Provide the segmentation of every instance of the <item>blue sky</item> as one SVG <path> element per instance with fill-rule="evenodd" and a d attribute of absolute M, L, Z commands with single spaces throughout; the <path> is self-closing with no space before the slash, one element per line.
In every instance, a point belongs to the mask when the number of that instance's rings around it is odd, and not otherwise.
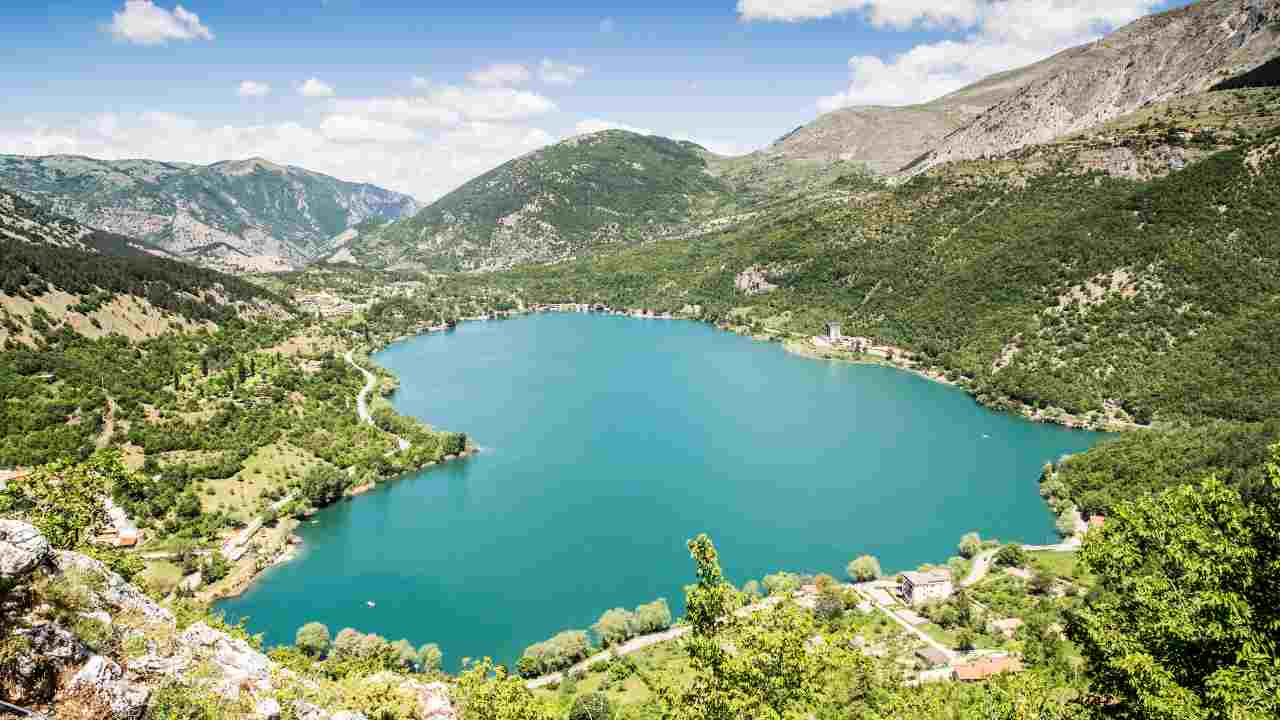
<path fill-rule="evenodd" d="M 607 8 L 580 2 L 430 2 L 402 0 L 67 0 L 56 2 L 7 1 L 0 10 L 0 90 L 8 101 L 0 112 L 0 152 L 35 154 L 71 152 L 109 158 L 134 157 L 200 162 L 258 155 L 356 180 L 369 180 L 430 200 L 478 173 L 533 148 L 587 130 L 614 125 L 699 141 L 715 151 L 734 154 L 756 149 L 823 112 L 852 104 L 906 104 L 930 99 L 988 74 L 1036 60 L 1180 0 L 742 0 L 628 3 Z"/>

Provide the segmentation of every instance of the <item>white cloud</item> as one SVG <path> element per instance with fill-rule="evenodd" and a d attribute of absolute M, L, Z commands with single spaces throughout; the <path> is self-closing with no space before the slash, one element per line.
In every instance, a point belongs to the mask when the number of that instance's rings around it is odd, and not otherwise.
<path fill-rule="evenodd" d="M 603 18 L 599 24 L 599 29 L 601 33 L 605 33 L 607 34 L 615 32 L 617 29 L 617 22 L 612 18 Z"/>
<path fill-rule="evenodd" d="M 197 15 L 178 5 L 171 11 L 155 5 L 151 0 L 126 0 L 124 6 L 113 14 L 112 22 L 103 29 L 119 40 L 140 45 L 161 45 L 171 41 L 212 40 L 214 36 L 209 28 L 202 23 Z"/>
<path fill-rule="evenodd" d="M 493 88 L 518 86 L 527 82 L 531 76 L 529 69 L 523 65 L 510 63 L 499 63 L 490 65 L 468 74 L 467 80 L 475 85 Z"/>
<path fill-rule="evenodd" d="M 1092 40 L 1117 27 L 1154 11 L 1160 0 L 981 0 L 973 21 L 964 20 L 964 0 L 924 8 L 913 0 L 902 5 L 913 7 L 915 15 L 895 15 L 886 23 L 904 27 L 916 22 L 938 22 L 945 11 L 948 21 L 964 25 L 956 38 L 918 45 L 903 53 L 886 59 L 866 54 L 849 59 L 850 84 L 844 91 L 820 99 L 817 106 L 824 112 L 852 105 L 902 105 L 928 101 L 959 89 L 995 73 L 1033 63 L 1057 52 Z M 888 5 L 887 0 L 865 0 L 856 4 L 860 6 Z M 782 2 L 794 9 L 804 3 Z M 757 0 L 741 0 L 743 5 Z M 811 5 L 823 4 L 816 0 Z"/>
<path fill-rule="evenodd" d="M 554 61 L 548 58 L 542 60 L 540 67 L 540 77 L 543 82 L 551 85 L 570 86 L 576 84 L 587 72 L 586 67 Z"/>
<path fill-rule="evenodd" d="M 411 77 L 410 82 L 411 87 L 421 90 L 428 89 L 431 85 L 431 81 L 425 77 L 416 75 Z"/>
<path fill-rule="evenodd" d="M 464 122 L 434 134 L 418 131 L 383 120 L 335 113 L 324 117 L 316 127 L 294 122 L 257 125 L 202 126 L 189 117 L 165 113 L 93 116 L 73 125 L 33 125 L 11 129 L 0 128 L 0 153 L 35 155 L 52 154 L 77 154 L 107 159 L 146 158 L 203 164 L 257 156 L 350 180 L 373 183 L 429 201 L 495 166 L 552 142 L 553 138 L 541 129 L 508 123 Z"/>
<path fill-rule="evenodd" d="M 368 116 L 396 124 L 412 127 L 444 127 L 459 124 L 464 119 L 458 112 L 424 97 L 373 97 L 375 98 L 337 100 L 334 104 L 335 111 L 340 114 Z"/>
<path fill-rule="evenodd" d="M 389 144 L 410 142 L 416 139 L 417 135 L 413 129 L 392 123 L 384 122 L 362 115 L 329 115 L 324 118 L 320 126 L 321 133 L 329 140 L 342 143 L 355 143 L 368 142 Z"/>
<path fill-rule="evenodd" d="M 968 25 L 976 20 L 983 0 L 739 0 L 737 8 L 740 18 L 745 21 L 769 21 L 798 22 L 822 19 L 858 12 L 863 13 L 870 22 L 876 26 L 905 28 L 917 24 L 936 26 L 953 24 Z"/>
<path fill-rule="evenodd" d="M 313 77 L 304 82 L 298 89 L 299 94 L 308 97 L 333 97 L 336 93 L 333 86 L 322 81 L 317 78 Z"/>
<path fill-rule="evenodd" d="M 264 97 L 270 94 L 272 88 L 269 84 L 261 82 L 249 80 L 245 80 L 240 83 L 237 89 L 237 93 L 241 98 L 258 97 Z"/>
<path fill-rule="evenodd" d="M 650 135 L 654 134 L 652 130 L 614 122 L 597 118 L 588 118 L 577 123 L 574 128 L 573 135 L 579 135 L 590 134 L 607 130 L 623 130 L 643 135 Z"/>

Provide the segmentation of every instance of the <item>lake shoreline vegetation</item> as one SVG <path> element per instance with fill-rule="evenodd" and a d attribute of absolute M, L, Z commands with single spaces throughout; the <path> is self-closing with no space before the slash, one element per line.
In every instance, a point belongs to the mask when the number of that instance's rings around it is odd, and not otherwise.
<path fill-rule="evenodd" d="M 676 225 L 729 204 L 730 181 L 704 177 L 707 206 L 653 217 L 664 229 L 611 248 L 512 267 L 430 259 L 418 271 L 371 271 L 341 263 L 241 280 L 159 258 L 125 238 L 97 233 L 3 192 L 5 266 L 0 278 L 0 549 L 0 696 L 71 717 L 107 717 L 132 696 L 54 695 L 69 674 L 58 658 L 93 658 L 94 681 L 122 681 L 125 668 L 195 664 L 187 673 L 152 674 L 138 713 L 148 720 L 312 719 L 341 708 L 368 720 L 727 720 L 734 719 L 1263 720 L 1280 716 L 1280 317 L 1280 129 L 1280 92 L 1271 87 L 1207 92 L 1189 99 L 1244 125 L 1219 133 L 1190 102 L 1157 103 L 1087 138 L 1080 135 L 1002 156 L 943 164 L 890 184 L 852 167 L 822 186 L 821 197 L 771 197 L 753 222 L 710 223 L 687 236 Z M 1050 550 L 964 535 L 946 560 L 887 577 L 876 558 L 853 549 L 845 578 L 783 570 L 733 585 L 709 535 L 687 541 L 693 570 L 680 619 L 663 600 L 605 611 L 589 629 L 568 629 L 530 647 L 513 665 L 470 657 L 456 676 L 441 672 L 445 648 L 305 622 L 291 644 L 272 648 L 209 607 L 295 552 L 294 530 L 322 509 L 388 481 L 476 451 L 471 438 L 398 414 L 388 401 L 400 381 L 366 354 L 418 333 L 550 309 L 701 321 L 814 358 L 885 365 L 965 390 L 977 403 L 1037 421 L 1125 433 L 1043 467 L 1039 490 L 1069 542 Z M 355 350 L 376 380 L 369 423 L 356 413 L 366 376 L 342 356 Z M 653 142 L 678 168 L 700 168 L 695 147 Z M 242 661 L 228 688 L 211 682 L 219 657 Z M 1090 142 L 1134 160 L 1118 170 Z M 217 649 L 193 664 L 194 645 Z M 440 267 L 494 272 L 429 273 Z"/>

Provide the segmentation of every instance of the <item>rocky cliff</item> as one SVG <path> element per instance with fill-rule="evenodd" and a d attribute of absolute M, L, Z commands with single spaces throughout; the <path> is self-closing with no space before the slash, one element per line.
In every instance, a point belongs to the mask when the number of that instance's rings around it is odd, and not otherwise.
<path fill-rule="evenodd" d="M 419 720 L 450 720 L 455 717 L 446 686 L 386 672 L 364 679 L 346 694 L 323 687 L 323 680 L 304 677 L 275 663 L 240 632 L 194 616 L 189 609 L 173 610 L 149 598 L 97 560 L 78 553 L 55 550 L 35 527 L 17 520 L 0 520 L 0 683 L 0 700 L 25 709 L 58 718 L 133 720 L 145 717 L 197 717 L 179 712 L 190 707 L 219 708 L 220 717 L 314 720 L 364 720 L 360 707 L 365 689 L 397 695 Z"/>
<path fill-rule="evenodd" d="M 1050 70 L 998 101 L 936 147 L 914 169 L 919 170 L 951 161 L 993 156 L 1091 128 L 1152 104 L 1209 90 L 1217 86 L 1230 86 L 1234 78 L 1251 74 L 1280 55 L 1280 0 L 1214 0 L 1143 18 L 1091 44 L 1067 50 L 1039 64 Z"/>

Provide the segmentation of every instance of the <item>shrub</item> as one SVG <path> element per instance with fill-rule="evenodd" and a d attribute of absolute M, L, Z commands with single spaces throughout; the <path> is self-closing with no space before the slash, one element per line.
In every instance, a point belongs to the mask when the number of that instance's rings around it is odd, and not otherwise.
<path fill-rule="evenodd" d="M 971 559 L 981 551 L 981 540 L 979 534 L 975 532 L 971 532 L 964 535 L 959 542 L 958 549 L 961 556 L 967 559 Z"/>
<path fill-rule="evenodd" d="M 612 716 L 612 708 L 607 696 L 600 692 L 592 692 L 577 697 L 568 715 L 568 720 L 610 720 Z"/>
<path fill-rule="evenodd" d="M 880 578 L 882 574 L 881 565 L 876 557 L 868 555 L 863 555 L 849 563 L 847 567 L 847 575 L 855 582 L 865 582 L 875 580 Z"/>
<path fill-rule="evenodd" d="M 1006 544 L 999 549 L 995 556 L 994 561 L 997 566 L 1002 567 L 1024 567 L 1028 561 L 1028 557 L 1021 545 L 1015 544 Z"/>
<path fill-rule="evenodd" d="M 329 628 L 320 622 L 310 622 L 299 628 L 295 636 L 295 646 L 308 655 L 315 657 L 322 657 L 328 653 L 332 643 Z"/>

